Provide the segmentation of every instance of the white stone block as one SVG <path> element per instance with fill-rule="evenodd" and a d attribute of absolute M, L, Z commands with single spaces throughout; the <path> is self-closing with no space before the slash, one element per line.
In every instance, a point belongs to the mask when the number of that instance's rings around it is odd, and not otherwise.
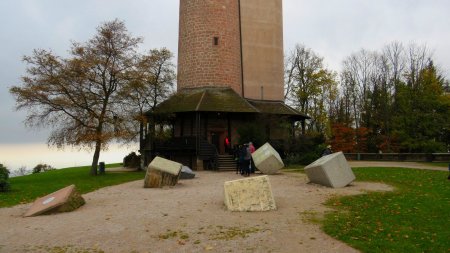
<path fill-rule="evenodd" d="M 159 188 L 165 186 L 175 186 L 177 183 L 181 173 L 182 164 L 169 160 L 159 157 L 155 157 L 149 165 L 148 164 L 146 175 L 144 181 L 144 188 Z"/>
<path fill-rule="evenodd" d="M 182 164 L 163 158 L 156 156 L 148 166 L 147 170 L 155 169 L 164 172 L 174 175 L 179 175 L 182 167 Z"/>
<path fill-rule="evenodd" d="M 260 176 L 258 177 L 252 177 L 233 181 L 229 181 L 224 183 L 225 204 L 228 210 L 233 211 L 247 212 L 250 211 L 268 211 L 277 209 L 271 188 L 270 182 L 268 176 Z"/>
<path fill-rule="evenodd" d="M 309 179 L 313 183 L 315 183 L 329 187 L 336 188 L 344 187 L 346 186 L 355 180 L 355 176 L 344 155 L 342 152 L 339 152 L 324 156 L 309 165 L 305 167 L 305 171 Z"/>
<path fill-rule="evenodd" d="M 269 143 L 265 143 L 265 144 L 256 150 L 252 155 L 253 160 L 256 167 L 256 168 L 264 174 L 271 175 L 275 174 L 281 169 L 285 166 L 279 154 Z"/>

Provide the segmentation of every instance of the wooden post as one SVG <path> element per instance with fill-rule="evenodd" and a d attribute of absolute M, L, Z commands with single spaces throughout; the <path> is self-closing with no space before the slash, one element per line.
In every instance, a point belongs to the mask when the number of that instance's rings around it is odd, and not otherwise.
<path fill-rule="evenodd" d="M 302 135 L 305 135 L 305 128 L 306 128 L 305 124 L 305 120 L 304 118 L 301 122 L 302 131 Z"/>

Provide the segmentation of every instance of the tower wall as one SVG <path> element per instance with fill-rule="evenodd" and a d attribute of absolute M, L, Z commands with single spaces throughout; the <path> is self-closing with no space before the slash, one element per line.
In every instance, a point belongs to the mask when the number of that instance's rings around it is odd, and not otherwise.
<path fill-rule="evenodd" d="M 239 13 L 238 0 L 180 0 L 179 42 L 178 53 L 178 90 L 185 88 L 208 87 L 230 87 L 238 93 L 242 95 L 242 86 L 240 40 Z"/>
<path fill-rule="evenodd" d="M 243 59 L 244 96 L 249 99 L 266 100 L 273 100 L 284 101 L 284 63 L 283 38 L 282 0 L 241 0 L 242 43 Z"/>

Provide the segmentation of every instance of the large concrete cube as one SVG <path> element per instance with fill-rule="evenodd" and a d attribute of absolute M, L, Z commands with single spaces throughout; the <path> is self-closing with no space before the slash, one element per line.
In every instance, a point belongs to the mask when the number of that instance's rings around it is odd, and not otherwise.
<path fill-rule="evenodd" d="M 224 187 L 225 198 L 224 202 L 228 210 L 233 211 L 245 212 L 252 211 L 268 211 L 277 209 L 271 188 L 270 182 L 268 176 L 260 176 L 225 182 Z"/>
<path fill-rule="evenodd" d="M 24 216 L 26 217 L 39 216 L 37 215 L 56 213 L 65 212 L 69 212 L 74 210 L 85 204 L 85 201 L 82 197 L 76 190 L 75 185 L 71 185 L 43 197 L 37 199 L 31 206 Z"/>
<path fill-rule="evenodd" d="M 305 171 L 309 179 L 312 183 L 315 183 L 329 187 L 336 188 L 344 187 L 346 186 L 355 180 L 355 176 L 346 159 L 342 152 L 338 152 L 322 157 L 309 165 L 305 167 Z"/>
<path fill-rule="evenodd" d="M 265 143 L 265 144 L 255 151 L 252 155 L 253 160 L 256 167 L 256 168 L 264 174 L 271 175 L 276 174 L 280 169 L 284 167 L 284 164 L 279 154 L 269 143 Z"/>
<path fill-rule="evenodd" d="M 175 186 L 177 183 L 181 173 L 182 164 L 169 160 L 159 157 L 155 157 L 149 165 L 148 164 L 146 175 L 144 181 L 144 188 L 160 188 L 164 186 Z"/>

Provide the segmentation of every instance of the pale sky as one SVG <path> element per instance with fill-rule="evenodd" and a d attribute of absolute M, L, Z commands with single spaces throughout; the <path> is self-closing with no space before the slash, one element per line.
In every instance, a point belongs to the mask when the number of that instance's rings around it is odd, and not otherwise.
<path fill-rule="evenodd" d="M 58 55 L 66 56 L 72 41 L 85 42 L 95 34 L 95 28 L 103 22 L 117 18 L 124 21 L 128 29 L 133 35 L 143 37 L 145 42 L 141 45 L 142 52 L 154 48 L 166 47 L 176 54 L 177 46 L 179 4 L 178 0 L 50 0 L 0 0 L 0 144 L 17 143 L 45 143 L 48 135 L 47 130 L 38 131 L 25 128 L 23 124 L 26 112 L 15 112 L 13 99 L 8 90 L 10 86 L 20 84 L 20 78 L 25 72 L 25 65 L 21 60 L 24 55 L 30 55 L 34 48 L 50 49 Z M 445 0 L 283 0 L 284 16 L 284 40 L 285 52 L 289 52 L 297 43 L 301 43 L 312 49 L 325 59 L 325 64 L 331 69 L 338 71 L 344 58 L 361 49 L 378 50 L 388 43 L 398 41 L 407 44 L 413 42 L 426 45 L 433 51 L 435 62 L 448 77 L 450 76 L 450 1 Z"/>

